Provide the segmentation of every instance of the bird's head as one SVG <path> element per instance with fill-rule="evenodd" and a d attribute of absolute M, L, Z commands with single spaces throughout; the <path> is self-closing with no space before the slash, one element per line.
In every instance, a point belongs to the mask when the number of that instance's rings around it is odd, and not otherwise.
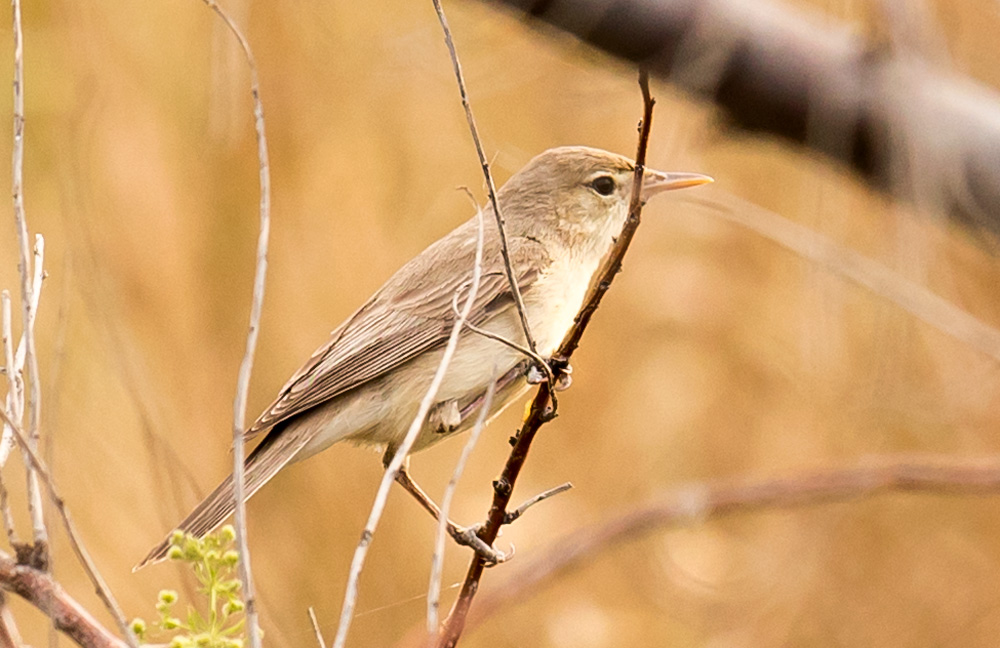
<path fill-rule="evenodd" d="M 635 166 L 633 161 L 623 156 L 595 148 L 573 146 L 549 149 L 534 158 L 505 184 L 499 193 L 501 208 L 513 234 L 557 239 L 574 247 L 584 243 L 606 247 L 612 237 L 617 235 L 627 217 Z M 642 202 L 661 192 L 695 186 L 712 182 L 710 177 L 694 173 L 662 172 L 646 168 L 643 173 Z"/>

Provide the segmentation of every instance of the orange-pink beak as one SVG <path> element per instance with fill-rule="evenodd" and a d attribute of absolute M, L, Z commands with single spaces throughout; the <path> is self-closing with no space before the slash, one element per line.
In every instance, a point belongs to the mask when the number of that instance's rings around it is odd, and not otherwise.
<path fill-rule="evenodd" d="M 667 191 L 698 186 L 714 182 L 713 178 L 709 176 L 695 173 L 675 172 L 662 172 L 646 168 L 643 173 L 642 198 L 643 202 L 655 195 Z"/>

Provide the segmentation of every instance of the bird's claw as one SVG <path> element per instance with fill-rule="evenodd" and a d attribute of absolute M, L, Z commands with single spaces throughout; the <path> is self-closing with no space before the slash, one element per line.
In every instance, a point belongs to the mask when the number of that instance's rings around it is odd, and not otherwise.
<path fill-rule="evenodd" d="M 505 553 L 491 547 L 478 536 L 478 531 L 482 528 L 482 524 L 478 524 L 471 527 L 462 527 L 457 525 L 449 526 L 448 531 L 453 538 L 458 544 L 472 548 L 483 561 L 485 567 L 492 567 L 507 561 L 514 556 L 514 548 L 512 544 L 509 552 Z"/>
<path fill-rule="evenodd" d="M 569 388 L 572 382 L 572 367 L 566 364 L 565 368 L 558 370 L 554 377 L 556 378 L 554 387 L 555 391 L 563 391 Z M 526 379 L 529 384 L 534 385 L 547 381 L 548 375 L 536 364 L 530 364 L 526 373 Z"/>

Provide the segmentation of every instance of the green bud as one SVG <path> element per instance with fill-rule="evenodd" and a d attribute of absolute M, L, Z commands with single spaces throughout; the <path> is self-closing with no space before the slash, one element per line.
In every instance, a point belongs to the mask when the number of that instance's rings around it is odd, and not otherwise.
<path fill-rule="evenodd" d="M 173 560 L 179 560 L 184 557 L 184 553 L 183 549 L 179 546 L 173 544 L 168 551 L 167 555 L 168 559 Z"/>
<path fill-rule="evenodd" d="M 162 590 L 159 592 L 158 599 L 159 601 L 166 604 L 172 604 L 176 602 L 178 597 L 177 592 L 172 590 Z"/>
<path fill-rule="evenodd" d="M 169 644 L 169 648 L 188 648 L 192 645 L 190 640 L 186 637 L 182 637 L 178 636 L 173 638 Z"/>
<path fill-rule="evenodd" d="M 219 530 L 218 536 L 222 542 L 222 543 L 227 544 L 234 541 L 236 536 L 235 530 L 232 525 L 225 525 Z"/>
<path fill-rule="evenodd" d="M 203 633 L 196 635 L 191 638 L 195 646 L 204 647 L 212 646 L 211 645 L 213 641 L 211 636 L 207 633 Z"/>
<path fill-rule="evenodd" d="M 174 617 L 166 617 L 161 623 L 162 629 L 167 630 L 174 630 L 180 627 L 181 623 L 179 619 Z"/>
<path fill-rule="evenodd" d="M 241 600 L 235 599 L 228 602 L 224 607 L 225 613 L 227 614 L 238 613 L 244 611 L 245 605 Z"/>
<path fill-rule="evenodd" d="M 183 544 L 185 537 L 184 531 L 179 530 L 175 530 L 171 535 L 170 544 L 175 546 L 179 546 Z"/>
<path fill-rule="evenodd" d="M 141 637 L 146 631 L 147 627 L 145 621 L 140 618 L 134 618 L 131 623 L 131 629 L 136 635 Z"/>
<path fill-rule="evenodd" d="M 239 553 L 234 550 L 229 550 L 224 553 L 222 557 L 223 562 L 232 567 L 236 566 L 239 561 Z"/>

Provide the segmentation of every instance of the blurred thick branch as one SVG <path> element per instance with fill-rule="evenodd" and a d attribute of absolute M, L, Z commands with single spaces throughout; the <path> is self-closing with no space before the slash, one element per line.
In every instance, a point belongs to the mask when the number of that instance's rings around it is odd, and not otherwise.
<path fill-rule="evenodd" d="M 775 135 L 829 157 L 849 167 L 872 186 L 903 199 L 925 202 L 961 221 L 1000 235 L 1000 93 L 970 80 L 953 77 L 912 57 L 894 57 L 885 45 L 867 42 L 845 29 L 823 28 L 810 21 L 804 12 L 763 0 L 502 0 L 498 3 L 514 7 L 613 55 L 649 69 L 651 73 L 717 105 L 733 125 L 744 130 Z"/>
<path fill-rule="evenodd" d="M 127 648 L 128 644 L 111 633 L 92 617 L 90 613 L 65 592 L 62 587 L 45 572 L 30 566 L 18 564 L 12 557 L 0 552 L 0 588 L 18 595 L 36 607 L 50 618 L 56 629 L 64 633 L 79 645 L 88 648 Z"/>
<path fill-rule="evenodd" d="M 700 524 L 722 517 L 856 500 L 888 493 L 906 492 L 954 496 L 994 495 L 1000 493 L 1000 462 L 995 459 L 951 459 L 918 455 L 900 455 L 864 460 L 863 465 L 805 470 L 781 478 L 722 480 L 696 483 L 674 490 L 631 511 L 578 530 L 557 541 L 509 574 L 504 583 L 482 594 L 468 621 L 471 626 L 479 623 L 510 604 L 521 604 L 542 587 L 576 568 L 589 564 L 601 553 L 646 534 L 672 527 Z M 417 646 L 424 640 L 422 628 L 416 626 L 398 646 Z"/>

